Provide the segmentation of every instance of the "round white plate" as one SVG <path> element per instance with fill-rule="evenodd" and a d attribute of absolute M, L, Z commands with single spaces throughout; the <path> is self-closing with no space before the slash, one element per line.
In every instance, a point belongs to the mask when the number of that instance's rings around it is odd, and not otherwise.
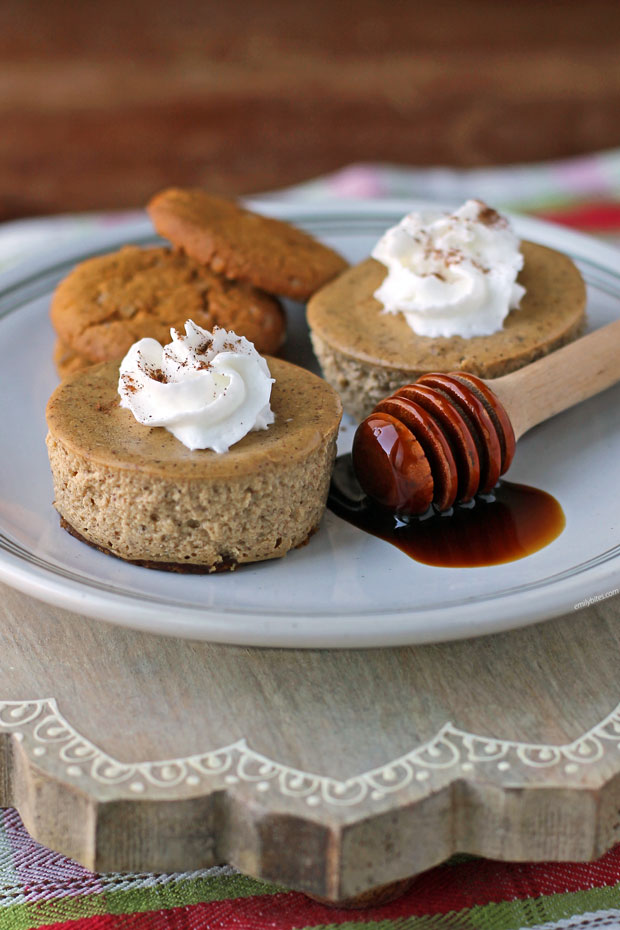
<path fill-rule="evenodd" d="M 0 278 L 0 453 L 0 580 L 46 602 L 113 623 L 156 633 L 237 644 L 296 647 L 361 647 L 415 643 L 468 637 L 521 626 L 574 609 L 588 599 L 609 596 L 620 584 L 620 501 L 617 464 L 620 459 L 620 385 L 534 429 L 521 440 L 508 478 L 547 490 L 559 500 L 566 514 L 567 528 L 552 544 L 522 560 L 492 567 L 451 569 L 418 564 L 390 544 L 368 535 L 327 512 L 320 530 L 306 546 L 282 559 L 245 567 L 234 573 L 210 576 L 175 575 L 136 567 L 95 551 L 62 531 L 52 504 L 53 494 L 45 447 L 45 402 L 57 383 L 52 361 L 54 336 L 47 316 L 52 289 L 77 261 L 128 242 L 146 243 L 155 240 L 147 220 L 122 233 L 91 236 L 81 250 L 74 245 L 25 264 Z M 355 261 L 365 257 L 382 232 L 413 207 L 412 203 L 370 203 L 330 206 L 268 206 L 268 211 L 299 224 Z M 620 315 L 620 257 L 615 249 L 583 236 L 529 219 L 514 218 L 518 234 L 566 252 L 576 260 L 588 284 L 590 327 L 597 327 Z M 301 305 L 290 304 L 287 358 L 314 368 Z M 340 451 L 348 451 L 354 429 L 349 421 L 342 429 Z"/>

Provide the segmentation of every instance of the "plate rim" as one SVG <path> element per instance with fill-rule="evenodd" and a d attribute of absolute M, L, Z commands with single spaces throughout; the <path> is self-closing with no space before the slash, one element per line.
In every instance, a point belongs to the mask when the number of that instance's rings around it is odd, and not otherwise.
<path fill-rule="evenodd" d="M 481 599 L 476 597 L 461 603 L 463 616 L 452 622 L 448 630 L 435 626 L 447 606 L 423 608 L 420 612 L 427 621 L 423 630 L 408 631 L 406 620 L 412 611 L 398 610 L 338 615 L 338 631 L 311 630 L 318 613 L 290 614 L 287 630 L 278 629 L 284 615 L 269 618 L 263 613 L 235 610 L 227 612 L 211 607 L 199 611 L 195 606 L 175 605 L 175 614 L 163 621 L 153 613 L 166 605 L 162 599 L 129 601 L 127 594 L 96 591 L 85 582 L 53 577 L 48 569 L 26 563 L 15 554 L 0 548 L 0 580 L 40 601 L 100 620 L 150 633 L 239 645 L 297 648 L 365 648 L 436 642 L 474 637 L 524 627 L 566 612 L 568 608 L 600 591 L 601 584 L 617 574 L 617 555 L 582 572 L 535 588 L 485 596 L 484 600 L 497 604 L 498 611 L 471 626 L 471 613 Z M 89 234 L 83 238 L 43 252 L 0 274 L 0 318 L 18 310 L 27 300 L 2 312 L 2 305 L 29 282 L 38 281 L 41 286 L 62 267 L 127 244 L 159 240 L 145 214 L 145 219 Z M 393 223 L 406 212 L 424 206 L 442 209 L 445 205 L 415 200 L 372 200 L 320 203 L 249 200 L 245 202 L 256 210 L 297 223 L 340 220 L 349 225 L 366 217 L 376 223 L 380 219 Z M 521 238 L 531 238 L 567 252 L 620 279 L 617 248 L 581 233 L 531 217 L 509 214 Z M 381 632 L 355 629 L 357 618 L 364 616 L 383 624 Z M 523 606 L 528 597 L 536 597 L 536 607 L 523 616 Z M 230 624 L 234 619 L 241 622 L 240 629 Z M 337 616 L 326 612 L 320 615 L 325 619 Z M 564 596 L 558 601 L 558 589 Z M 209 619 L 205 630 L 205 613 Z"/>

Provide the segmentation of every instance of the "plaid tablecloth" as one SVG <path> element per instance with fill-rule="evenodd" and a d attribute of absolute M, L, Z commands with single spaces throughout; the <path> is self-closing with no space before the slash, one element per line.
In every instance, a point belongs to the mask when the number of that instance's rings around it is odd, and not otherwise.
<path fill-rule="evenodd" d="M 59 930 L 204 930 L 334 930 L 338 928 L 373 930 L 517 930 L 521 928 L 620 928 L 620 845 L 594 863 L 509 864 L 461 857 L 420 875 L 404 896 L 389 904 L 357 911 L 326 907 L 296 893 L 256 881 L 227 866 L 180 874 L 95 874 L 37 844 L 27 835 L 15 810 L 0 811 L 0 930 L 26 930 L 37 927 Z M 358 164 L 291 189 L 262 195 L 266 200 L 283 199 L 303 202 L 373 197 L 458 202 L 475 195 L 498 208 L 525 212 L 601 235 L 620 244 L 620 150 L 616 150 L 561 162 L 482 170 L 456 171 L 444 168 L 420 170 L 373 164 Z M 12 222 L 0 227 L 0 270 L 15 266 L 34 250 L 82 239 L 106 226 L 122 228 L 144 214 L 127 212 L 58 217 Z"/>

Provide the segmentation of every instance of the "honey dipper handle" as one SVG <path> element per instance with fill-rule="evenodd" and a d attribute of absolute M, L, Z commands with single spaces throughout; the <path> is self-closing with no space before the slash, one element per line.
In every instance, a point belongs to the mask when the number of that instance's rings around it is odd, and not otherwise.
<path fill-rule="evenodd" d="M 495 379 L 487 380 L 486 384 L 493 390 L 508 413 L 517 439 L 530 428 L 556 414 L 598 393 L 620 381 L 620 320 L 616 320 L 516 371 Z"/>

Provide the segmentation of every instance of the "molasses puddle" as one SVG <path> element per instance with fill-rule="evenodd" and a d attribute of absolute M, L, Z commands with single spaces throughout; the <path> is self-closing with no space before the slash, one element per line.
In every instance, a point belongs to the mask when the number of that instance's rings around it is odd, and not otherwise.
<path fill-rule="evenodd" d="M 490 495 L 478 496 L 473 505 L 457 505 L 451 514 L 442 515 L 435 512 L 419 517 L 401 518 L 372 502 L 361 489 L 354 474 L 350 454 L 338 457 L 334 470 L 328 500 L 328 508 L 338 516 L 364 531 L 393 544 L 414 559 L 425 564 L 446 567 L 472 567 L 493 565 L 520 559 L 544 547 L 557 538 L 565 526 L 565 516 L 559 503 L 549 493 L 524 485 L 501 480 Z"/>

